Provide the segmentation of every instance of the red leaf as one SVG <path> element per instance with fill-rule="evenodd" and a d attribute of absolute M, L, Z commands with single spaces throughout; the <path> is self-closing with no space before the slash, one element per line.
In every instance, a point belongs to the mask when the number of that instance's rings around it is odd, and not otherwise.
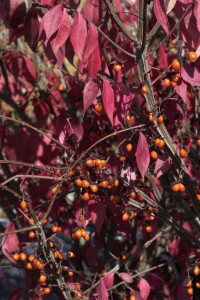
<path fill-rule="evenodd" d="M 185 63 L 184 63 L 181 69 L 181 77 L 187 82 L 192 85 L 199 85 L 200 83 L 200 74 L 198 70 L 193 66 L 189 64 Z"/>
<path fill-rule="evenodd" d="M 194 17 L 195 15 L 198 30 L 200 33 L 200 23 L 199 19 L 200 13 L 200 1 L 196 1 L 195 3 L 194 10 Z"/>
<path fill-rule="evenodd" d="M 103 280 L 107 289 L 108 289 L 112 288 L 114 283 L 114 279 L 115 273 L 110 273 L 108 274 L 103 277 Z"/>
<path fill-rule="evenodd" d="M 42 16 L 42 13 L 40 9 L 38 8 L 30 8 L 30 9 L 26 15 L 25 21 L 24 24 L 24 32 L 25 40 L 28 44 L 30 48 L 34 51 L 36 51 L 37 45 L 37 43 L 39 39 L 39 31 L 40 23 L 39 21 Z"/>
<path fill-rule="evenodd" d="M 19 249 L 19 241 L 17 236 L 16 233 L 11 233 L 13 234 L 5 235 L 3 236 L 2 241 L 2 251 L 3 253 L 11 262 L 16 263 L 13 259 L 10 253 L 15 252 L 17 252 Z M 8 226 L 5 231 L 5 233 L 15 230 L 15 226 L 13 222 L 11 222 Z"/>
<path fill-rule="evenodd" d="M 136 158 L 136 160 L 138 168 L 143 180 L 148 168 L 150 162 L 150 158 L 148 144 L 147 140 L 145 136 L 141 131 L 139 134 L 139 139 L 136 152 L 137 153 Z"/>
<path fill-rule="evenodd" d="M 99 0 L 87 0 L 84 6 L 82 11 L 83 15 L 87 17 L 88 19 L 92 21 L 96 24 L 99 22 Z"/>
<path fill-rule="evenodd" d="M 44 16 L 40 24 L 40 36 L 43 31 L 44 31 L 46 36 L 46 44 L 54 33 L 59 29 L 60 25 L 60 21 L 62 17 L 63 11 L 63 9 L 62 4 L 58 4 L 47 12 Z"/>
<path fill-rule="evenodd" d="M 26 8 L 25 1 L 23 0 L 7 0 L 2 2 L 2 17 L 6 27 L 16 29 L 23 21 L 26 14 Z"/>
<path fill-rule="evenodd" d="M 172 10 L 176 4 L 177 0 L 170 0 L 167 7 L 167 12 L 165 13 L 169 14 Z"/>
<path fill-rule="evenodd" d="M 103 203 L 102 202 L 98 202 L 94 201 L 96 202 L 89 204 L 88 210 L 89 210 L 91 217 L 91 219 L 93 223 L 97 229 L 97 232 L 100 233 L 101 228 L 104 221 L 106 215 L 105 212 L 105 207 Z"/>
<path fill-rule="evenodd" d="M 87 34 L 87 27 L 85 19 L 82 17 L 81 13 L 78 12 L 75 17 L 72 27 L 70 35 L 70 39 L 73 46 L 75 52 L 80 60 L 82 61 L 83 52 L 86 40 Z"/>
<path fill-rule="evenodd" d="M 83 52 L 83 62 L 85 62 L 87 61 L 89 57 L 98 45 L 98 32 L 95 26 L 91 23 L 90 22 L 89 27 L 87 37 L 85 44 L 85 46 Z"/>
<path fill-rule="evenodd" d="M 62 1 L 60 0 L 40 0 L 39 2 L 45 5 L 51 6 L 52 7 L 60 3 Z"/>
<path fill-rule="evenodd" d="M 114 92 L 112 86 L 111 86 L 109 81 L 105 79 L 103 79 L 103 82 L 102 97 L 105 110 L 106 113 L 112 125 L 113 125 L 113 121 L 114 107 Z"/>
<path fill-rule="evenodd" d="M 94 50 L 90 56 L 88 60 L 88 73 L 90 77 L 94 77 L 99 70 L 99 69 L 101 65 L 101 60 L 99 46 L 98 44 L 97 46 Z"/>
<path fill-rule="evenodd" d="M 184 99 L 186 99 L 187 93 L 187 85 L 183 79 L 180 84 L 178 82 L 178 85 L 174 88 L 176 92 L 183 100 L 183 101 L 187 101 Z"/>
<path fill-rule="evenodd" d="M 92 79 L 90 79 L 88 83 L 85 86 L 83 92 L 83 114 L 85 114 L 85 113 L 89 107 L 93 104 L 96 99 L 97 93 L 98 95 L 98 86 L 96 82 Z"/>
<path fill-rule="evenodd" d="M 65 43 L 69 36 L 71 27 L 70 20 L 68 15 L 65 9 L 63 9 L 61 14 L 60 15 L 60 23 L 57 33 L 56 31 L 56 35 L 54 38 L 51 42 L 52 49 L 55 55 L 57 54 L 59 48 Z"/>
<path fill-rule="evenodd" d="M 169 35 L 169 31 L 167 18 L 165 9 L 165 5 L 164 0 L 154 0 L 154 13 L 158 22 L 163 28 L 165 31 L 167 35 Z"/>
<path fill-rule="evenodd" d="M 103 278 L 101 278 L 100 281 L 100 283 L 98 287 L 97 288 L 98 300 L 108 300 L 108 294 Z"/>
<path fill-rule="evenodd" d="M 127 273 L 123 272 L 119 273 L 118 274 L 118 275 L 124 282 L 128 283 L 132 283 L 133 280 L 132 279 L 131 275 Z"/>
<path fill-rule="evenodd" d="M 150 292 L 150 286 L 149 284 L 145 279 L 141 278 L 139 282 L 139 285 L 138 286 L 140 290 L 140 295 L 142 296 L 143 300 L 147 300 Z"/>
<path fill-rule="evenodd" d="M 158 178 L 168 171 L 170 169 L 171 165 L 171 161 L 170 157 L 168 153 L 165 153 L 160 156 L 159 157 L 156 161 L 154 171 L 154 173 L 157 173 L 157 178 Z"/>
<path fill-rule="evenodd" d="M 23 79 L 24 81 L 29 83 L 32 85 L 34 85 L 35 84 L 36 72 L 34 65 L 30 58 L 20 53 L 11 52 L 7 52 L 3 57 L 5 64 L 7 68 L 13 75 L 17 82 L 19 79 L 19 77 Z"/>

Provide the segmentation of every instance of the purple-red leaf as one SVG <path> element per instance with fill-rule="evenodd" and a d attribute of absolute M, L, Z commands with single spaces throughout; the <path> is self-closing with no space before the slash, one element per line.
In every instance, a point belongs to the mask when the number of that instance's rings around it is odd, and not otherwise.
<path fill-rule="evenodd" d="M 165 31 L 167 35 L 169 35 L 169 31 L 167 18 L 166 13 L 164 0 L 154 0 L 154 13 L 156 18 L 158 22 L 163 28 Z"/>
<path fill-rule="evenodd" d="M 191 65 L 186 63 L 187 62 L 185 62 L 182 67 L 181 70 L 181 77 L 187 82 L 192 85 L 199 85 L 200 83 L 200 71 L 199 73 L 198 69 Z"/>
<path fill-rule="evenodd" d="M 88 73 L 90 77 L 94 77 L 99 70 L 99 69 L 101 65 L 101 60 L 99 46 L 98 44 L 97 46 L 94 50 L 90 56 L 88 60 Z"/>
<path fill-rule="evenodd" d="M 85 62 L 87 61 L 89 57 L 98 45 L 98 32 L 95 26 L 91 23 L 90 22 L 89 27 L 86 40 L 85 45 L 83 52 L 83 62 Z"/>
<path fill-rule="evenodd" d="M 177 0 L 170 0 L 167 7 L 167 12 L 165 13 L 169 14 L 172 10 L 176 4 Z"/>
<path fill-rule="evenodd" d="M 75 52 L 80 60 L 82 61 L 83 52 L 86 40 L 87 34 L 87 27 L 86 22 L 81 13 L 78 12 L 75 17 L 74 20 L 74 22 L 71 29 L 70 38 L 72 44 Z"/>
<path fill-rule="evenodd" d="M 31 7 L 26 15 L 26 16 L 24 24 L 24 32 L 25 40 L 28 44 L 30 48 L 34 51 L 36 51 L 37 45 L 39 38 L 40 19 L 42 17 L 42 13 L 40 9 L 39 8 Z"/>
<path fill-rule="evenodd" d="M 103 79 L 103 82 L 102 97 L 105 110 L 106 113 L 112 125 L 113 125 L 113 121 L 114 107 L 114 92 L 112 87 L 109 81 L 105 79 Z"/>
<path fill-rule="evenodd" d="M 70 20 L 68 15 L 65 9 L 63 9 L 61 14 L 60 15 L 60 23 L 57 33 L 56 31 L 56 35 L 54 38 L 51 42 L 52 49 L 55 55 L 57 54 L 59 48 L 65 43 L 69 36 L 71 27 Z"/>
<path fill-rule="evenodd" d="M 98 300 L 108 300 L 108 292 L 106 288 L 106 286 L 102 277 L 100 280 L 100 283 L 98 287 L 97 286 L 97 290 Z"/>
<path fill-rule="evenodd" d="M 125 282 L 128 283 L 132 283 L 133 280 L 130 274 L 123 272 L 119 273 L 118 272 L 118 276 Z"/>
<path fill-rule="evenodd" d="M 168 153 L 165 153 L 163 154 L 157 159 L 155 164 L 154 173 L 157 174 L 157 178 L 158 178 L 168 171 L 170 169 L 171 165 L 171 161 L 170 157 Z"/>
<path fill-rule="evenodd" d="M 98 233 L 100 233 L 101 228 L 104 221 L 106 215 L 105 212 L 105 207 L 103 203 L 101 202 L 96 202 L 96 201 L 92 203 L 90 202 L 88 209 L 90 213 L 91 217 L 91 219 L 96 228 Z"/>
<path fill-rule="evenodd" d="M 23 0 L 7 0 L 2 2 L 2 17 L 6 27 L 16 29 L 23 21 L 25 17 L 26 13 L 26 8 L 25 1 Z"/>
<path fill-rule="evenodd" d="M 138 286 L 140 290 L 140 294 L 143 299 L 143 300 L 147 300 L 150 292 L 150 286 L 149 284 L 145 279 L 141 278 L 139 282 Z"/>
<path fill-rule="evenodd" d="M 95 102 L 97 94 L 98 94 L 98 86 L 96 82 L 92 79 L 90 79 L 88 83 L 85 86 L 83 92 L 83 114 L 85 114 L 85 113 L 90 106 Z"/>
<path fill-rule="evenodd" d="M 144 180 L 145 175 L 147 171 L 150 162 L 150 158 L 148 144 L 147 140 L 145 136 L 141 131 L 139 134 L 139 139 L 136 152 L 137 153 L 136 158 L 136 160 L 138 168 L 143 180 Z"/>
<path fill-rule="evenodd" d="M 200 1 L 196 1 L 195 3 L 194 10 L 194 15 L 196 18 L 196 22 L 199 33 L 200 31 L 200 23 L 199 19 L 200 13 Z"/>
<path fill-rule="evenodd" d="M 17 236 L 16 233 L 11 233 L 13 234 L 4 235 L 2 239 L 2 251 L 3 253 L 11 262 L 16 263 L 10 254 L 13 252 L 17 252 L 19 249 L 19 241 Z M 15 226 L 13 222 L 11 222 L 8 226 L 5 231 L 5 233 L 16 230 L 15 229 Z"/>
<path fill-rule="evenodd" d="M 54 33 L 59 29 L 60 25 L 61 17 L 62 19 L 63 9 L 62 4 L 58 4 L 47 12 L 44 16 L 40 24 L 40 36 L 43 31 L 44 31 L 46 36 L 46 44 Z"/>
<path fill-rule="evenodd" d="M 112 288 L 114 283 L 114 279 L 115 273 L 110 273 L 108 274 L 103 277 L 103 280 L 107 289 L 108 289 Z"/>

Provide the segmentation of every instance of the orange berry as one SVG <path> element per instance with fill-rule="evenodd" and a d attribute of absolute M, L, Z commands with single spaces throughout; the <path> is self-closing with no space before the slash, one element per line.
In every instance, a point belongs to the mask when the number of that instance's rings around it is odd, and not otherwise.
<path fill-rule="evenodd" d="M 21 252 L 19 255 L 19 259 L 22 261 L 26 261 L 27 259 L 27 254 L 25 252 Z"/>
<path fill-rule="evenodd" d="M 14 253 L 13 255 L 12 253 L 12 258 L 16 261 L 18 261 L 20 257 L 18 253 Z"/>
<path fill-rule="evenodd" d="M 171 82 L 169 78 L 165 78 L 163 83 L 166 88 L 170 86 Z"/>
<path fill-rule="evenodd" d="M 129 196 L 131 199 L 135 199 L 136 198 L 136 194 L 133 190 Z"/>
<path fill-rule="evenodd" d="M 69 276 L 67 277 L 73 277 L 74 273 L 72 271 L 68 271 L 67 275 Z"/>
<path fill-rule="evenodd" d="M 181 150 L 180 148 L 179 154 L 181 158 L 186 158 L 188 155 L 187 151 L 183 148 Z"/>
<path fill-rule="evenodd" d="M 190 288 L 188 287 L 192 287 L 192 283 L 191 279 L 188 279 L 186 283 L 185 284 L 184 283 L 185 287 Z"/>
<path fill-rule="evenodd" d="M 51 294 L 51 288 L 49 287 L 44 287 L 43 292 L 46 296 L 47 295 Z"/>
<path fill-rule="evenodd" d="M 88 201 L 90 198 L 90 194 L 87 192 L 86 192 L 81 195 L 83 196 L 81 196 L 84 201 Z"/>
<path fill-rule="evenodd" d="M 32 225 L 30 226 L 34 225 L 34 221 L 33 218 L 29 218 L 29 225 Z"/>
<path fill-rule="evenodd" d="M 90 185 L 89 181 L 84 179 L 82 182 L 82 187 L 84 188 L 88 188 Z"/>
<path fill-rule="evenodd" d="M 150 113 L 148 118 L 150 122 L 154 122 L 156 118 L 152 113 Z"/>
<path fill-rule="evenodd" d="M 149 90 L 147 85 L 143 85 L 140 90 L 142 94 L 146 94 L 150 91 Z"/>
<path fill-rule="evenodd" d="M 48 243 L 49 247 L 52 248 L 54 247 L 54 245 L 53 241 L 50 240 Z"/>
<path fill-rule="evenodd" d="M 34 239 L 36 236 L 35 232 L 34 231 L 30 231 L 29 233 L 29 237 L 30 239 Z"/>
<path fill-rule="evenodd" d="M 83 227 L 81 230 L 80 228 L 81 232 L 81 237 L 83 237 L 84 238 L 87 232 L 86 231 Z"/>
<path fill-rule="evenodd" d="M 124 261 L 126 261 L 127 257 L 126 255 L 122 255 L 121 259 Z"/>
<path fill-rule="evenodd" d="M 95 167 L 97 167 L 101 164 L 101 160 L 100 159 L 96 159 L 95 162 Z"/>
<path fill-rule="evenodd" d="M 197 140 L 197 145 L 200 146 L 200 138 L 198 139 Z"/>
<path fill-rule="evenodd" d="M 60 169 L 57 169 L 54 173 L 54 175 L 59 176 L 61 175 L 61 173 Z"/>
<path fill-rule="evenodd" d="M 27 270 L 32 270 L 33 268 L 32 264 L 29 262 L 28 262 L 25 267 L 26 267 Z"/>
<path fill-rule="evenodd" d="M 135 295 L 131 295 L 129 298 L 129 300 L 136 300 L 136 296 Z"/>
<path fill-rule="evenodd" d="M 122 68 L 120 64 L 115 64 L 113 65 L 113 69 L 116 73 L 117 72 L 121 71 L 121 67 Z"/>
<path fill-rule="evenodd" d="M 131 211 L 129 214 L 129 220 L 132 220 L 135 216 L 136 215 L 134 211 Z"/>
<path fill-rule="evenodd" d="M 177 184 L 173 184 L 171 187 L 173 192 L 178 192 L 180 187 L 179 183 L 175 183 Z"/>
<path fill-rule="evenodd" d="M 41 274 L 38 280 L 40 283 L 45 283 L 47 280 L 47 276 L 45 274 Z"/>
<path fill-rule="evenodd" d="M 163 123 L 164 119 L 162 115 L 159 115 L 157 118 L 157 125 L 159 126 Z"/>
<path fill-rule="evenodd" d="M 189 288 L 187 288 L 187 292 L 189 295 L 193 295 L 193 288 L 191 287 Z"/>
<path fill-rule="evenodd" d="M 196 285 L 196 288 L 200 289 L 200 282 L 196 282 L 195 287 Z"/>
<path fill-rule="evenodd" d="M 91 191 L 94 193 L 96 193 L 98 190 L 98 186 L 94 184 L 93 183 L 90 187 Z"/>
<path fill-rule="evenodd" d="M 75 231 L 74 234 L 75 238 L 80 238 L 82 236 L 82 232 L 81 229 L 79 229 Z"/>
<path fill-rule="evenodd" d="M 193 268 L 193 272 L 194 276 L 198 276 L 200 273 L 200 268 L 197 266 L 196 266 Z"/>
<path fill-rule="evenodd" d="M 155 220 L 155 216 L 151 215 L 149 217 L 150 222 L 151 221 Z"/>
<path fill-rule="evenodd" d="M 96 104 L 95 107 L 95 111 L 99 113 L 101 113 L 103 110 L 103 105 L 101 104 Z"/>
<path fill-rule="evenodd" d="M 58 185 L 54 186 L 51 190 L 51 193 L 54 195 L 57 191 L 59 186 Z"/>
<path fill-rule="evenodd" d="M 161 139 L 160 140 L 158 147 L 161 149 L 165 146 L 165 141 Z"/>
<path fill-rule="evenodd" d="M 171 77 L 171 79 L 172 81 L 177 83 L 178 82 L 180 78 L 178 74 L 173 74 Z"/>
<path fill-rule="evenodd" d="M 90 237 L 88 233 L 86 232 L 85 236 L 84 237 L 85 241 L 89 241 Z"/>
<path fill-rule="evenodd" d="M 154 142 L 155 146 L 159 147 L 159 146 L 161 139 L 157 138 L 156 139 Z"/>
<path fill-rule="evenodd" d="M 68 258 L 72 258 L 76 256 L 75 255 L 73 252 L 70 251 L 68 252 L 67 253 Z"/>
<path fill-rule="evenodd" d="M 127 212 L 124 212 L 122 215 L 122 220 L 124 221 L 128 221 L 129 220 L 129 216 Z"/>
<path fill-rule="evenodd" d="M 197 200 L 200 201 L 200 194 L 197 194 Z"/>
<path fill-rule="evenodd" d="M 107 188 L 109 184 L 108 181 L 109 180 L 105 180 L 101 182 L 100 183 L 101 187 L 106 188 Z"/>
<path fill-rule="evenodd" d="M 173 81 L 172 80 L 170 85 L 173 87 L 176 87 L 177 85 L 177 83 Z"/>
<path fill-rule="evenodd" d="M 79 187 L 82 187 L 82 180 L 79 178 L 75 180 L 75 184 Z"/>
<path fill-rule="evenodd" d="M 175 71 L 179 71 L 181 69 L 181 65 L 178 59 L 176 57 L 174 60 L 173 58 L 172 65 L 172 69 L 177 70 Z"/>
<path fill-rule="evenodd" d="M 65 88 L 63 84 L 61 84 L 58 86 L 58 90 L 61 92 L 63 92 Z"/>
<path fill-rule="evenodd" d="M 170 46 L 175 46 L 176 44 L 176 39 L 174 39 L 170 41 Z"/>
<path fill-rule="evenodd" d="M 145 229 L 146 233 L 151 233 L 153 228 L 151 227 L 153 226 L 148 225 L 144 227 L 146 228 Z"/>
<path fill-rule="evenodd" d="M 198 56 L 196 52 L 192 51 L 191 50 L 188 54 L 188 59 L 192 62 L 194 62 L 197 58 Z"/>
<path fill-rule="evenodd" d="M 33 262 L 35 258 L 35 255 L 31 254 L 28 256 L 28 261 L 31 262 Z"/>
<path fill-rule="evenodd" d="M 57 232 L 62 232 L 63 229 L 62 226 L 57 226 Z"/>
<path fill-rule="evenodd" d="M 89 167 L 94 167 L 95 165 L 94 160 L 90 159 L 92 158 L 87 158 L 86 161 L 86 165 Z"/>
<path fill-rule="evenodd" d="M 52 232 L 55 233 L 58 231 L 58 226 L 56 224 L 52 224 L 51 229 Z"/>
<path fill-rule="evenodd" d="M 179 191 L 181 192 L 185 192 L 186 188 L 185 188 L 184 184 L 180 183 L 179 184 Z"/>
<path fill-rule="evenodd" d="M 125 162 L 126 161 L 126 157 L 124 156 L 120 156 L 119 158 L 120 162 Z"/>
<path fill-rule="evenodd" d="M 131 152 L 133 147 L 131 143 L 128 143 L 126 146 L 126 150 L 129 152 Z"/>
<path fill-rule="evenodd" d="M 67 176 L 70 177 L 74 175 L 74 171 L 73 170 L 69 170 L 71 171 L 68 171 Z"/>
<path fill-rule="evenodd" d="M 115 204 L 119 202 L 120 198 L 118 195 L 111 195 L 110 198 L 111 201 Z"/>
<path fill-rule="evenodd" d="M 42 270 L 44 269 L 44 263 L 39 261 L 38 260 L 37 269 Z"/>
<path fill-rule="evenodd" d="M 28 208 L 28 204 L 26 200 L 22 200 L 20 203 L 20 207 L 23 211 L 24 210 Z"/>
<path fill-rule="evenodd" d="M 154 151 L 151 151 L 150 155 L 153 160 L 157 160 L 158 156 L 158 153 L 157 152 L 153 150 Z"/>

